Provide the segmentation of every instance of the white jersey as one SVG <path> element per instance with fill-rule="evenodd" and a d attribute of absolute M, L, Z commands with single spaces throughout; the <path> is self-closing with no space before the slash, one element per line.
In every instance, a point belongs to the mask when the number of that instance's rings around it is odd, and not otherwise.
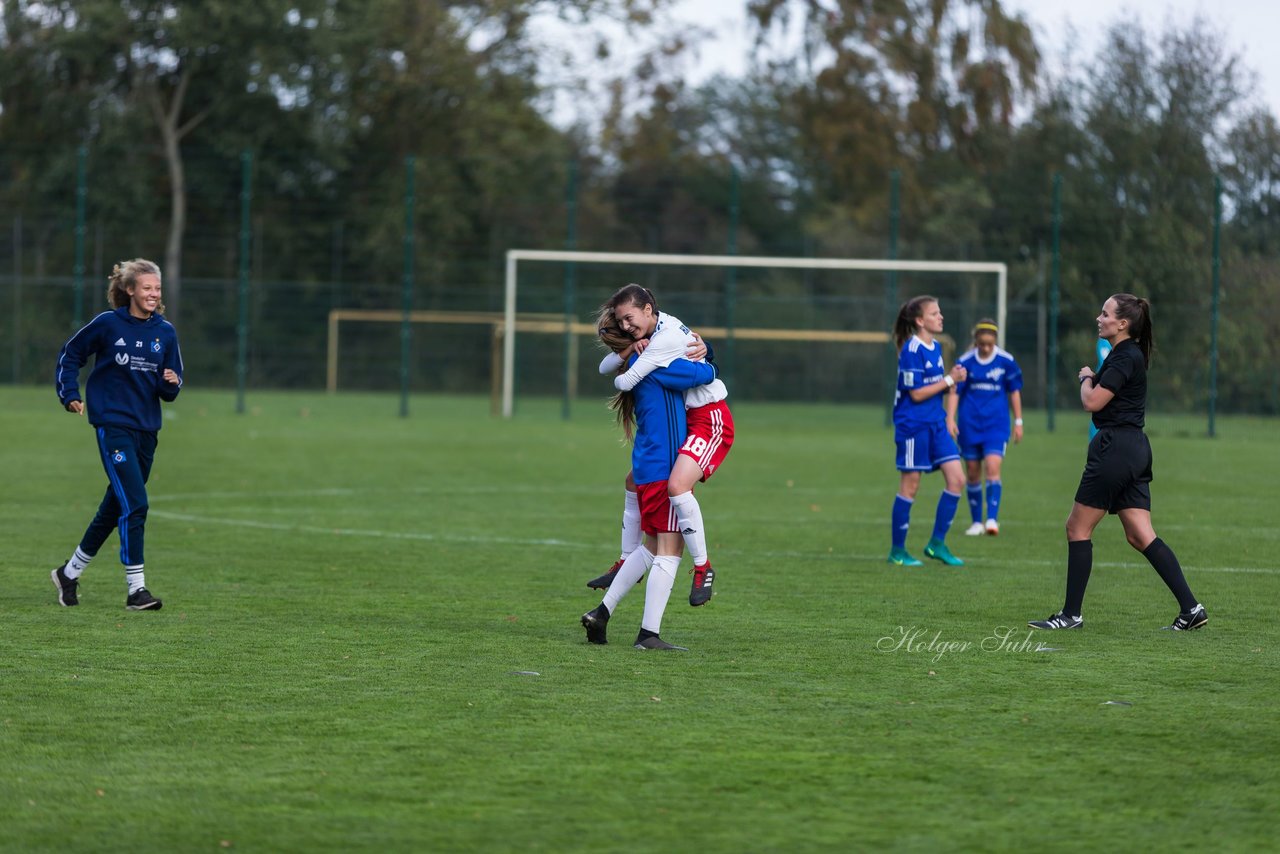
<path fill-rule="evenodd" d="M 615 387 L 621 391 L 629 391 L 654 369 L 670 365 L 674 360 L 687 357 L 687 348 L 696 340 L 686 326 L 677 318 L 669 313 L 659 312 L 657 325 L 649 340 L 649 344 L 628 370 L 615 378 Z M 685 403 L 687 408 L 695 408 L 727 399 L 727 387 L 719 378 L 709 383 L 685 391 Z M 617 354 L 610 354 L 601 361 L 600 369 L 602 374 L 613 373 L 623 364 Z"/>

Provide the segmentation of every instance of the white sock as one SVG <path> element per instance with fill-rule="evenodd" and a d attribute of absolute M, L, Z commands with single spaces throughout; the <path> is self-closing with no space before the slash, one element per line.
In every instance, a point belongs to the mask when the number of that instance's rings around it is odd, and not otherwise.
<path fill-rule="evenodd" d="M 660 633 L 661 621 L 672 590 L 681 558 L 675 555 L 664 555 L 654 558 L 652 569 L 649 573 L 644 612 L 641 627 L 656 634 Z"/>
<path fill-rule="evenodd" d="M 649 568 L 653 565 L 654 557 L 645 546 L 639 545 L 625 560 L 603 598 L 603 603 L 611 615 L 619 601 L 630 591 Z"/>
<path fill-rule="evenodd" d="M 87 568 L 93 557 L 85 554 L 78 545 L 72 555 L 68 560 L 64 569 L 64 573 L 67 578 L 72 579 L 78 578 Z"/>
<path fill-rule="evenodd" d="M 125 567 L 128 590 L 128 594 L 131 595 L 136 591 L 145 587 L 145 583 L 143 565 Z"/>
<path fill-rule="evenodd" d="M 708 557 L 705 534 L 700 506 L 692 491 L 670 497 L 670 503 L 675 511 L 686 546 L 693 560 L 694 566 L 701 566 L 707 563 Z"/>
<path fill-rule="evenodd" d="M 624 490 L 624 507 L 622 519 L 621 540 L 621 550 L 620 557 L 625 560 L 642 543 L 643 533 L 641 527 L 641 516 L 638 501 L 638 493 Z"/>

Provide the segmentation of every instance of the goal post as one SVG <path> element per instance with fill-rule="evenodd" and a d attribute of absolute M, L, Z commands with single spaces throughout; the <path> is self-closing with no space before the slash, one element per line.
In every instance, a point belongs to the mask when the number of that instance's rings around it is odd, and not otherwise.
<path fill-rule="evenodd" d="M 891 272 L 978 273 L 995 274 L 997 278 L 997 307 L 998 343 L 1004 347 L 1007 306 L 1007 265 L 999 262 L 921 261 L 886 259 L 858 259 L 669 254 L 647 253 L 597 252 L 565 250 L 510 249 L 506 252 L 503 327 L 502 382 L 502 416 L 511 418 L 514 411 L 515 354 L 515 333 L 517 329 L 517 287 L 520 262 L 612 264 L 737 268 L 763 268 L 841 271 Z M 734 336 L 739 330 L 725 329 L 727 335 Z M 876 334 L 848 332 L 848 336 Z"/>

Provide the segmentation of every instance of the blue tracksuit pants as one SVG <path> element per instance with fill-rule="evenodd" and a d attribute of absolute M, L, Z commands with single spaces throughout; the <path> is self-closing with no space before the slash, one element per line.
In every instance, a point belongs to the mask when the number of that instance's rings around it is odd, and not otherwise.
<path fill-rule="evenodd" d="M 103 426 L 96 429 L 99 452 L 110 483 L 96 514 L 82 538 L 80 548 L 86 555 L 94 556 L 114 529 L 119 530 L 121 562 L 127 567 L 141 566 L 144 561 L 144 528 L 149 506 L 145 486 L 149 476 L 157 443 L 157 433 L 116 426 Z"/>

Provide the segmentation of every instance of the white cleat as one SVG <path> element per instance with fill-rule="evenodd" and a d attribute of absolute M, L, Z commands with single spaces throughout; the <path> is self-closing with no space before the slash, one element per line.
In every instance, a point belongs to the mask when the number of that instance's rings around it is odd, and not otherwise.
<path fill-rule="evenodd" d="M 986 531 L 983 526 L 983 523 L 979 522 L 974 522 L 965 532 L 965 536 L 982 536 Z"/>
<path fill-rule="evenodd" d="M 999 524 L 997 520 L 993 519 L 988 519 L 985 526 L 985 533 L 992 536 L 997 536 L 999 533 Z"/>

